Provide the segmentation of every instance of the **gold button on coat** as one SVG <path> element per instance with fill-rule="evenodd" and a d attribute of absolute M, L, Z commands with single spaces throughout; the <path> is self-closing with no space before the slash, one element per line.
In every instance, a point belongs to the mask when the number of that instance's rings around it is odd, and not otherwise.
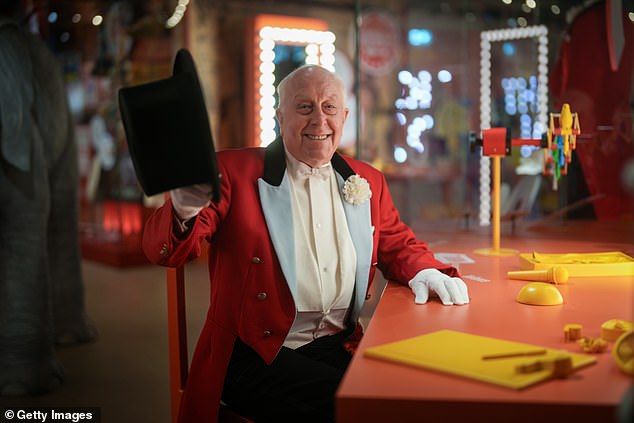
<path fill-rule="evenodd" d="M 168 256 L 170 253 L 167 243 L 163 242 L 161 245 L 160 254 L 162 256 Z"/>
<path fill-rule="evenodd" d="M 262 260 L 259 257 L 255 256 L 256 257 L 252 257 L 252 260 L 251 258 L 252 263 L 258 264 L 261 263 Z"/>
<path fill-rule="evenodd" d="M 267 296 L 268 295 L 264 292 L 261 292 L 257 294 L 257 299 L 261 301 L 262 301 L 266 300 Z"/>
<path fill-rule="evenodd" d="M 271 331 L 266 330 L 263 332 L 263 336 L 266 337 L 270 337 L 272 335 Z"/>

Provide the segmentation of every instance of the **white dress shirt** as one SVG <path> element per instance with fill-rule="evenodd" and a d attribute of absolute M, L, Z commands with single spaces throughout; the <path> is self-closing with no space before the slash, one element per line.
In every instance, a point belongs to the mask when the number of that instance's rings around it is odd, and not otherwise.
<path fill-rule="evenodd" d="M 351 301 L 354 286 L 356 263 L 356 252 L 350 236 L 335 173 L 330 163 L 319 169 L 314 169 L 294 158 L 287 151 L 286 160 L 292 194 L 293 227 L 295 244 L 298 294 L 295 300 L 298 314 L 284 343 L 288 348 L 296 348 L 323 336 L 336 333 L 345 328 L 345 316 Z"/>

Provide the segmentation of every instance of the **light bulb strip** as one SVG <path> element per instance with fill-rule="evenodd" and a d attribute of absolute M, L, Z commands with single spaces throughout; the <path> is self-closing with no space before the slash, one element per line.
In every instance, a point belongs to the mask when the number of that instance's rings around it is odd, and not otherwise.
<path fill-rule="evenodd" d="M 487 31 L 481 32 L 480 89 L 480 130 L 489 129 L 491 125 L 491 43 L 530 38 L 538 38 L 538 84 L 537 88 L 538 102 L 538 115 L 537 120 L 542 124 L 542 128 L 546 128 L 548 109 L 548 28 L 542 25 L 517 28 L 511 28 Z M 490 162 L 489 157 L 481 156 L 480 161 L 480 196 L 479 221 L 481 226 L 491 225 L 491 197 L 490 193 L 491 185 L 490 181 L 491 177 Z"/>

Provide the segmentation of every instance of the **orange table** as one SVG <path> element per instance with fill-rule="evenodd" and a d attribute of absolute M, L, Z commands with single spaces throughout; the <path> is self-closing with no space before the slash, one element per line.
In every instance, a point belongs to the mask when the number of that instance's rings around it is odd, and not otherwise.
<path fill-rule="evenodd" d="M 420 234 L 436 252 L 464 253 L 477 262 L 459 265 L 461 274 L 469 286 L 471 303 L 465 306 L 444 306 L 435 300 L 424 305 L 415 305 L 411 291 L 406 286 L 390 283 L 379 303 L 365 335 L 337 393 L 337 422 L 419 422 L 423 421 L 460 422 L 613 422 L 633 380 L 618 369 L 611 355 L 611 344 L 606 352 L 597 355 L 598 362 L 579 371 L 567 379 L 549 381 L 518 391 L 468 379 L 363 357 L 363 351 L 370 347 L 424 334 L 442 329 L 447 329 L 576 352 L 581 352 L 576 343 L 564 343 L 563 326 L 569 323 L 582 323 L 584 336 L 599 337 L 601 323 L 614 318 L 634 320 L 634 277 L 570 278 L 568 285 L 558 285 L 565 301 L 561 306 L 529 306 L 514 301 L 518 292 L 527 281 L 506 279 L 506 271 L 519 269 L 518 257 L 478 256 L 472 250 L 488 246 L 489 236 L 460 231 L 453 233 Z M 622 241 L 602 242 L 599 233 L 594 235 L 588 226 L 580 223 L 577 231 L 566 229 L 575 236 L 557 239 L 521 237 L 503 238 L 504 246 L 524 252 L 559 253 L 576 252 L 623 251 L 631 256 L 634 251 L 630 232 L 623 233 Z"/>

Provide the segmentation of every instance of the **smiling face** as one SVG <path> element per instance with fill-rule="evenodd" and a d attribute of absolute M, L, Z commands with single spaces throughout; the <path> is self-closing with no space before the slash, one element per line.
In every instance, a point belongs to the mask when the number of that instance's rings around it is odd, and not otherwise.
<path fill-rule="evenodd" d="M 293 72 L 281 82 L 278 89 L 280 101 L 276 114 L 279 123 L 282 138 L 288 152 L 296 159 L 314 168 L 322 166 L 329 162 L 340 142 L 345 120 L 348 114 L 348 110 L 344 105 L 345 100 L 342 81 L 334 74 L 320 66 L 304 66 Z"/>

